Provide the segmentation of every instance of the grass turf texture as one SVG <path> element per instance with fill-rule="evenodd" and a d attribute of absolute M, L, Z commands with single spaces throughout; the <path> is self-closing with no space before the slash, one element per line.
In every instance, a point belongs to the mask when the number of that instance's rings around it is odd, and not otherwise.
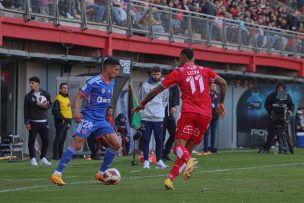
<path fill-rule="evenodd" d="M 110 203 L 114 202 L 137 203 L 164 203 L 168 202 L 179 203 L 211 202 L 254 203 L 303 202 L 304 177 L 303 173 L 304 163 L 304 149 L 296 149 L 295 154 L 289 155 L 257 154 L 257 150 L 241 150 L 225 151 L 207 156 L 198 157 L 199 163 L 190 180 L 184 181 L 180 175 L 174 182 L 175 191 L 166 191 L 163 185 L 165 177 L 169 170 L 155 169 L 153 164 L 150 170 L 143 170 L 141 166 L 130 166 L 131 157 L 119 157 L 115 159 L 112 167 L 116 168 L 121 172 L 122 180 L 118 185 L 104 185 L 94 179 L 95 172 L 100 168 L 100 161 L 88 161 L 81 159 L 74 159 L 66 169 L 63 177 L 66 185 L 62 187 L 55 186 L 49 181 L 49 177 L 56 167 L 58 161 L 53 162 L 53 166 L 49 167 L 42 166 L 36 167 L 31 166 L 29 161 L 17 162 L 0 161 L 0 202 L 85 202 L 101 202 Z M 173 162 L 167 162 L 171 167 Z"/>

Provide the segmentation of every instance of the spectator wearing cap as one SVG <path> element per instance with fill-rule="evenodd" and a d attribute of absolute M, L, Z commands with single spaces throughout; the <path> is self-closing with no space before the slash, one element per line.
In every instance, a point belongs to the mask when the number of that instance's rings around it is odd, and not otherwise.
<path fill-rule="evenodd" d="M 35 155 L 35 151 L 38 149 L 35 150 L 35 142 L 37 134 L 39 133 L 42 142 L 42 146 L 40 156 L 40 163 L 44 165 L 50 166 L 52 164 L 46 158 L 47 151 L 49 142 L 49 127 L 47 117 L 47 110 L 51 107 L 52 103 L 50 98 L 50 94 L 46 91 L 40 88 L 40 79 L 34 75 L 33 77 L 29 78 L 29 83 L 31 91 L 25 96 L 24 103 L 24 119 L 25 125 L 29 133 L 28 145 L 31 164 L 34 166 L 38 166 Z"/>

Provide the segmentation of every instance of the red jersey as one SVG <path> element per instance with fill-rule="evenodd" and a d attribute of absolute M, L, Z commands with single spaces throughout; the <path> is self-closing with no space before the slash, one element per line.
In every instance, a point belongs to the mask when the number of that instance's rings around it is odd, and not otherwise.
<path fill-rule="evenodd" d="M 168 88 L 174 83 L 178 84 L 179 87 L 182 93 L 181 97 L 182 101 L 182 105 L 181 112 L 192 112 L 211 117 L 212 115 L 211 101 L 210 92 L 210 85 L 213 80 L 219 77 L 214 71 L 209 68 L 202 67 L 194 64 L 193 62 L 185 64 L 185 65 L 174 70 L 165 78 L 162 82 L 163 87 Z"/>

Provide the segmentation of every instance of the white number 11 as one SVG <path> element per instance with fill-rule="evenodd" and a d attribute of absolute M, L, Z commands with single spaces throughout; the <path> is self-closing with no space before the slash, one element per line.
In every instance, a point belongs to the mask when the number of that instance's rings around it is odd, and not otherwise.
<path fill-rule="evenodd" d="M 202 75 L 198 75 L 194 76 L 188 76 L 186 79 L 186 81 L 190 83 L 190 88 L 191 86 L 192 95 L 195 91 L 196 93 L 196 88 L 195 81 L 198 81 L 200 90 L 200 92 L 201 94 L 204 90 L 204 86 L 203 79 Z"/>

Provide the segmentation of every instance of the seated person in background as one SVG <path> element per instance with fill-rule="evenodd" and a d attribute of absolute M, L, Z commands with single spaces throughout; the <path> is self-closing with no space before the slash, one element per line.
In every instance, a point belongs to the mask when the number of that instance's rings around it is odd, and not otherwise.
<path fill-rule="evenodd" d="M 130 141 L 130 137 L 127 130 L 126 121 L 126 116 L 122 113 L 121 113 L 116 117 L 115 122 L 115 124 L 117 132 L 118 138 L 121 144 L 121 149 L 120 147 L 119 155 L 123 154 L 124 156 L 128 155 L 129 151 Z"/>

